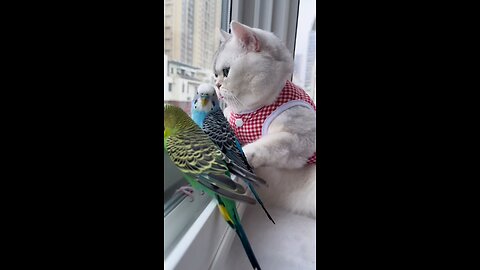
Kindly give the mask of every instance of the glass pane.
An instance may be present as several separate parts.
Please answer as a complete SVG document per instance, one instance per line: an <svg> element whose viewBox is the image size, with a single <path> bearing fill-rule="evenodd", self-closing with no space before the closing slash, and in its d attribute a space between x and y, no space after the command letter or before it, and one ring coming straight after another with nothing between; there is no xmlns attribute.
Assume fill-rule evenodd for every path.
<svg viewBox="0 0 480 270"><path fill-rule="evenodd" d="M310 96L316 104L316 13L315 0L300 0L297 33L295 49L295 64L293 82L304 89Z"/></svg>
<svg viewBox="0 0 480 270"><path fill-rule="evenodd" d="M199 85L203 83L215 84L212 70L214 54L220 40L219 31L223 14L222 13L222 0L164 0L164 76L165 80L164 89L164 102L180 107L189 115L191 115L190 109L192 100ZM164 217L185 197L175 191L180 187L187 184L182 175L170 160L167 154L164 154L164 199Z"/></svg>
<svg viewBox="0 0 480 270"><path fill-rule="evenodd" d="M175 166L166 153L164 151L164 216L168 214L181 199L185 197L180 194L176 194L175 191L182 186L186 184L182 174Z"/></svg>

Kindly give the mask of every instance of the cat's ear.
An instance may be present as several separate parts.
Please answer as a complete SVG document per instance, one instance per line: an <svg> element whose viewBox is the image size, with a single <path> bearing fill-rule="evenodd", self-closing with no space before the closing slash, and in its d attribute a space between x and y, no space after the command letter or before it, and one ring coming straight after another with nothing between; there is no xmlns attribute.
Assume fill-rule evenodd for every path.
<svg viewBox="0 0 480 270"><path fill-rule="evenodd" d="M230 36L231 35L221 29L220 30L220 39L222 43L226 41Z"/></svg>
<svg viewBox="0 0 480 270"><path fill-rule="evenodd" d="M235 21L232 21L231 24L232 33L239 41L243 47L250 51L254 51L259 52L260 50L260 43L254 32L251 29L246 26Z"/></svg>

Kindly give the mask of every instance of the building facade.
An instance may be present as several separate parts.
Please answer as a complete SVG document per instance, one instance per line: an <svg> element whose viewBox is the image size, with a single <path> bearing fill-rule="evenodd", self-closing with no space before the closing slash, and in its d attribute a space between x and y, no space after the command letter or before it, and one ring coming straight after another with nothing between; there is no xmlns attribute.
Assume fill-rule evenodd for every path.
<svg viewBox="0 0 480 270"><path fill-rule="evenodd" d="M222 0L164 0L164 34L165 54L167 54L170 60L177 61L190 65L198 67L212 69L214 54L220 39L221 6Z"/></svg>
<svg viewBox="0 0 480 270"><path fill-rule="evenodd" d="M317 104L316 101L316 58L313 64L311 78L312 94L311 98L312 97L314 103Z"/></svg>
<svg viewBox="0 0 480 270"><path fill-rule="evenodd" d="M181 62L167 60L164 91L164 101L180 107L188 113L190 112L191 101L192 101L198 87L203 83L208 83L214 85L214 78L210 70L200 68L185 64ZM166 55L165 59L169 59Z"/></svg>
<svg viewBox="0 0 480 270"><path fill-rule="evenodd" d="M307 55L306 60L305 84L305 89L309 94L311 96L313 95L312 90L313 90L312 83L312 70L314 63L316 60L316 19L315 19L312 26L312 29L309 34L308 45Z"/></svg>

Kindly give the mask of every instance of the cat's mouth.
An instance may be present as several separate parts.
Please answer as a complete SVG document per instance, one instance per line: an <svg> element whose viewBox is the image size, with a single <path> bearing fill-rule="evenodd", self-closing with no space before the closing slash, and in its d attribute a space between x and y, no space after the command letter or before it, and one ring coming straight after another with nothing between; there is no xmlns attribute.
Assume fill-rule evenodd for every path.
<svg viewBox="0 0 480 270"><path fill-rule="evenodd" d="M223 100L224 99L226 98L221 94L221 90L217 90L219 91L216 91L219 98Z"/></svg>

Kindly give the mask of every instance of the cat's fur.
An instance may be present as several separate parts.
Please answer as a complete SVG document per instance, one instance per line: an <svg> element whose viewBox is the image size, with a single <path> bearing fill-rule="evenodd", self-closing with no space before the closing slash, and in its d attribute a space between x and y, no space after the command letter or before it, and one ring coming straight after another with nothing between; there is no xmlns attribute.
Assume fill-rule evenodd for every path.
<svg viewBox="0 0 480 270"><path fill-rule="evenodd" d="M270 188L261 190L262 196L272 203L296 212L316 217L316 164L304 167L307 160L316 151L316 114L308 108L297 106L283 112L273 121L269 127L267 135L243 147L246 156L250 164L254 167L257 174L268 181ZM259 29L248 27L232 20L231 27L232 31L231 35L222 31L222 41L214 60L214 69L216 76L217 95L229 105L224 112L226 117L230 117L230 111L237 113L249 113L274 102L293 72L293 60L291 54L282 42L272 33ZM228 76L224 76L224 68L229 68Z"/></svg>

